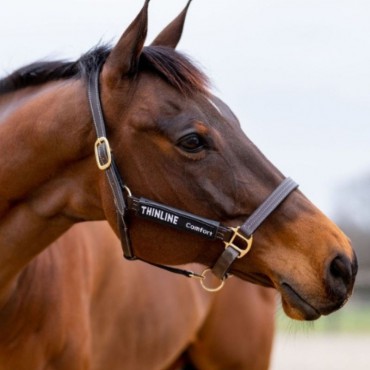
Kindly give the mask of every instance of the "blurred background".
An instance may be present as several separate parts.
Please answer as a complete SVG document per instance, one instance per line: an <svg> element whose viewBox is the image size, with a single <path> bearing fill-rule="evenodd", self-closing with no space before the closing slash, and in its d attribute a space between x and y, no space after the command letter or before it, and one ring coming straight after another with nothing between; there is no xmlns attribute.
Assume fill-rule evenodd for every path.
<svg viewBox="0 0 370 370"><path fill-rule="evenodd" d="M370 369L370 321L370 115L370 2L366 0L193 0L179 49L192 57L212 79L215 93L228 103L239 118L246 133L266 155L285 175L293 177L300 185L301 190L320 208L340 225L351 238L359 257L360 269L354 296L344 309L313 324L297 324L286 319L280 309L277 314L279 332L274 352L272 370L304 369ZM66 0L62 2L13 0L2 2L0 17L0 78L21 66L39 59L75 59L99 42L115 42L142 6L142 0ZM152 0L150 6L149 42L183 8L186 0Z"/></svg>

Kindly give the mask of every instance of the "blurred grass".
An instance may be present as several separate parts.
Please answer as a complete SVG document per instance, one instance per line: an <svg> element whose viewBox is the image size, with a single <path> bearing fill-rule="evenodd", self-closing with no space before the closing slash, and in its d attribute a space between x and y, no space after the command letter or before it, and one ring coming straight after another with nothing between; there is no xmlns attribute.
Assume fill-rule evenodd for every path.
<svg viewBox="0 0 370 370"><path fill-rule="evenodd" d="M289 319L282 311L281 308L277 314L277 328L279 332L293 332L297 333L304 332L317 333L328 332L355 333L362 334L366 333L370 334L370 303L351 302L338 311L328 316L321 317L320 319L313 322L300 322Z"/></svg>

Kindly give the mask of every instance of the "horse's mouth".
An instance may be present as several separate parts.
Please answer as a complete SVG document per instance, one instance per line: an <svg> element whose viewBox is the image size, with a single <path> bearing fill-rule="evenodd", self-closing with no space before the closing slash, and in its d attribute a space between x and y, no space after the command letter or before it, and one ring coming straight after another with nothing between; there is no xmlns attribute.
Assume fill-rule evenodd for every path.
<svg viewBox="0 0 370 370"><path fill-rule="evenodd" d="M282 302L285 313L290 317L294 319L303 320L314 320L318 319L321 315L321 313L296 292L290 285L286 283L281 283L280 290L282 298Z"/></svg>

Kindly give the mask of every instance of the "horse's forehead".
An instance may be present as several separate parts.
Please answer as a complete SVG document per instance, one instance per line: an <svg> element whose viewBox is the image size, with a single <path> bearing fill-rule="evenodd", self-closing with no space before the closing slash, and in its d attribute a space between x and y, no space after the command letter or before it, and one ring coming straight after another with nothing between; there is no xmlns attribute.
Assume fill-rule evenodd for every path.
<svg viewBox="0 0 370 370"><path fill-rule="evenodd" d="M221 129L239 126L238 120L229 107L222 100L211 93L197 92L187 97L158 76L147 74L142 74L144 75L137 87L135 97L130 101L135 107L134 112L144 112L153 118L161 118L162 115L167 116L181 116L184 121L186 117L190 120L195 121L200 121L211 126Z"/></svg>

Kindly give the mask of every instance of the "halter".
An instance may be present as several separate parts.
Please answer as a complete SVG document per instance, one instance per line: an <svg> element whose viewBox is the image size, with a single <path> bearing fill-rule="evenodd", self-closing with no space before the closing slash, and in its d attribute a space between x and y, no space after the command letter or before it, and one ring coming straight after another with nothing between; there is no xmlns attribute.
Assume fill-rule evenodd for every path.
<svg viewBox="0 0 370 370"><path fill-rule="evenodd" d="M156 222L212 240L220 240L224 243L225 248L213 267L205 269L202 274L150 262L143 261L168 271L199 279L203 288L208 291L216 291L222 288L226 279L229 275L228 272L233 262L238 258L244 257L251 249L253 242L253 233L271 213L275 210L298 185L291 178L286 178L250 216L245 223L237 227L227 227L216 221L208 219L144 198L135 197L124 183L114 159L106 133L105 124L101 105L99 89L99 80L100 68L98 68L89 75L87 92L97 138L94 149L98 168L105 171L113 196L117 214L117 220L124 257L129 260L139 259L135 254L131 242L127 220L129 214L152 221ZM206 287L205 280L210 271L220 280L220 285L215 288Z"/></svg>

